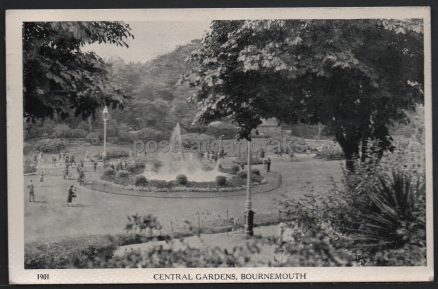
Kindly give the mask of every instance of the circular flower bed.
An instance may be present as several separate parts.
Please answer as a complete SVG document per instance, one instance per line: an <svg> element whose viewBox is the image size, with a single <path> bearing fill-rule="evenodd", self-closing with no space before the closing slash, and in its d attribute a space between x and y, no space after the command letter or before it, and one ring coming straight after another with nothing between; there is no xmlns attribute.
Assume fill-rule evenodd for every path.
<svg viewBox="0 0 438 289"><path fill-rule="evenodd" d="M108 167L104 172L100 179L103 181L108 182L117 187L141 191L164 192L180 192L184 191L199 192L222 191L234 191L242 189L246 184L246 177L247 175L245 171L239 171L236 175L232 174L222 175L217 176L213 181L192 181L183 174L176 175L174 180L170 181L153 179L148 179L141 173L136 170L123 170L115 171ZM258 171L253 171L251 178L253 185L257 185L267 183Z"/></svg>

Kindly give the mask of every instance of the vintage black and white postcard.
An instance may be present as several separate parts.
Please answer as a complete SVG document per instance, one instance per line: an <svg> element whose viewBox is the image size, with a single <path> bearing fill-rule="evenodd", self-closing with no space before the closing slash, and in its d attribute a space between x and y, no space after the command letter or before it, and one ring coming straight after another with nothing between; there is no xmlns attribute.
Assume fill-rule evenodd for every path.
<svg viewBox="0 0 438 289"><path fill-rule="evenodd" d="M6 15L9 248L10 282L16 284L121 283L284 282L433 281L431 90L431 39L429 7L383 7L373 8L171 9L99 10L9 10Z"/></svg>

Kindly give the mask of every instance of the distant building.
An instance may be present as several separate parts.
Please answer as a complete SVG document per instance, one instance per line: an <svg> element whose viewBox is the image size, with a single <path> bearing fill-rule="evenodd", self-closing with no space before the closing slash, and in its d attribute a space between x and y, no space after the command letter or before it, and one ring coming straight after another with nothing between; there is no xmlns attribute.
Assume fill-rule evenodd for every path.
<svg viewBox="0 0 438 289"><path fill-rule="evenodd" d="M291 126L281 125L279 123L275 118L270 118L268 119L262 119L262 124L259 125L257 129L253 134L257 134L262 137L281 137L285 135L291 135L292 131L292 130Z"/></svg>
<svg viewBox="0 0 438 289"><path fill-rule="evenodd" d="M263 137L267 137L276 138L286 136L294 136L304 138L314 139L327 138L327 134L326 136L323 132L322 134L323 126L303 124L298 124L290 125L280 124L278 120L274 118L267 119L262 119L262 124L259 125L256 131L253 132L254 137L258 132L258 136Z"/></svg>

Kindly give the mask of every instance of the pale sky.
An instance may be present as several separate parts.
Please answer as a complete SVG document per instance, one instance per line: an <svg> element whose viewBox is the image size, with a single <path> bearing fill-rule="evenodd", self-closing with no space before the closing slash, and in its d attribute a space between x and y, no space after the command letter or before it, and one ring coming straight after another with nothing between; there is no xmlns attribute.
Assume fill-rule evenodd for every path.
<svg viewBox="0 0 438 289"><path fill-rule="evenodd" d="M84 47L86 51L94 51L100 56L104 58L110 58L119 57L128 62L146 62L160 55L168 53L175 49L177 46L189 43L194 39L201 39L205 32L209 30L210 21L186 21L182 22L168 21L153 21L145 22L128 22L132 30L131 31L134 35L135 39L128 39L129 48L105 44L95 44Z"/></svg>

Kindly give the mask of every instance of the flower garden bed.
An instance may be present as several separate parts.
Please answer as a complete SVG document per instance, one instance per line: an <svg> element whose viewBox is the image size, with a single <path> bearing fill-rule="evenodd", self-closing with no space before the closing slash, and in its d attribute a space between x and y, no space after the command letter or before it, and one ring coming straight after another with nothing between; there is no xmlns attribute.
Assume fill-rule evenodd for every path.
<svg viewBox="0 0 438 289"><path fill-rule="evenodd" d="M232 192L242 190L245 186L244 184L236 186L232 186L224 187L217 186L215 182L188 182L186 186L179 185L174 181L151 180L144 186L136 186L133 184L124 185L103 179L101 179L94 182L97 183L104 184L111 187L135 191L150 192ZM268 183L263 179L259 182L252 182L253 186L255 186Z"/></svg>
<svg viewBox="0 0 438 289"><path fill-rule="evenodd" d="M182 174L176 174L175 179L170 181L153 179L147 179L143 174L144 166L135 169L131 169L129 164L127 170L116 170L109 168L105 169L104 173L98 181L107 185L111 184L113 187L139 191L154 192L225 192L241 190L246 185L247 171L240 170L239 166L234 165L229 169L222 170L227 176L218 175L214 181L206 181L200 182L196 181L192 181ZM261 174L259 169L253 169L251 176L253 187L267 182Z"/></svg>

